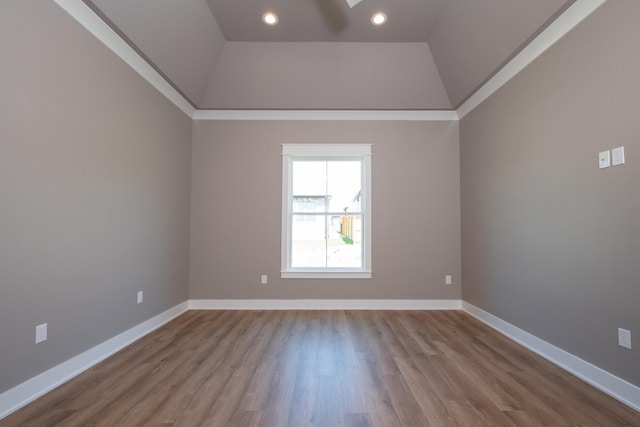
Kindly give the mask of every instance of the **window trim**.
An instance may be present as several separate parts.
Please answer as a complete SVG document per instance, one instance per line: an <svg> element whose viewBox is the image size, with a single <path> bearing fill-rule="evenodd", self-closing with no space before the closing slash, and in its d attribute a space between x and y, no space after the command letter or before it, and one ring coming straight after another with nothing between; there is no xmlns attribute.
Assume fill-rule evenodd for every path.
<svg viewBox="0 0 640 427"><path fill-rule="evenodd" d="M354 279L370 279L372 275L371 264L371 154L371 144L282 144L282 198L281 259L281 278L312 278L335 279L349 278ZM362 161L362 216L363 220L362 257L362 268L294 268L290 267L291 253L291 236L292 224L289 220L292 216L291 208L292 172L293 159L320 159L331 160L332 158L339 159L354 158Z"/></svg>

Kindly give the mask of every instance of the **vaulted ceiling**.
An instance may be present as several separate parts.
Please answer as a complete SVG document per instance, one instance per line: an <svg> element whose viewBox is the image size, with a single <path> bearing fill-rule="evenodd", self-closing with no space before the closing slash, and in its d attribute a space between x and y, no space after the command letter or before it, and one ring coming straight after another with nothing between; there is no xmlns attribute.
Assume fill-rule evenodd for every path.
<svg viewBox="0 0 640 427"><path fill-rule="evenodd" d="M351 8L342 0L84 0L90 7L134 48L198 109L409 109L448 110L459 106L533 38L576 0L365 0ZM260 17L267 11L277 13L279 20L276 26L266 26ZM375 12L384 12L389 20L382 26L372 26L371 17Z"/></svg>

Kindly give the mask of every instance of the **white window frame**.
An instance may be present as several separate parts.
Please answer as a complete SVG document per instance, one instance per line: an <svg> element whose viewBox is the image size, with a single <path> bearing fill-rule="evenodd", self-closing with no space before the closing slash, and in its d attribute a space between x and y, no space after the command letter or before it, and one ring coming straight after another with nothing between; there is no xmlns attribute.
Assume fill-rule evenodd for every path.
<svg viewBox="0 0 640 427"><path fill-rule="evenodd" d="M372 277L371 261L371 144L282 144L282 213L281 278L316 278L339 279L343 278L368 279ZM343 159L361 160L363 166L361 170L362 178L361 202L362 212L362 268L338 268L334 267L318 268L291 268L292 208L292 169L293 161L300 159L315 159L320 160Z"/></svg>

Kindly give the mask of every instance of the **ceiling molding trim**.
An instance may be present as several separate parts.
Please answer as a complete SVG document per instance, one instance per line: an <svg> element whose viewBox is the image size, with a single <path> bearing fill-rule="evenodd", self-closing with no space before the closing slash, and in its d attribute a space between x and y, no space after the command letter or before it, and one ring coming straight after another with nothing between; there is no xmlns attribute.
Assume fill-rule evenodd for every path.
<svg viewBox="0 0 640 427"><path fill-rule="evenodd" d="M87 5L81 0L52 0L76 20L189 117L195 120L326 120L379 121L458 121L488 98L593 12L608 0L578 0L571 6L510 61L456 110L198 110L172 86Z"/></svg>
<svg viewBox="0 0 640 427"><path fill-rule="evenodd" d="M608 0L578 0L572 5L532 41L517 55L510 61L456 110L459 119L461 119L488 98L554 44Z"/></svg>
<svg viewBox="0 0 640 427"><path fill-rule="evenodd" d="M458 117L456 112L452 110L196 110L193 116L193 120L266 120L270 121L287 120L310 120L341 121L345 120L352 121L457 121Z"/></svg>
<svg viewBox="0 0 640 427"><path fill-rule="evenodd" d="M81 0L53 0L55 2L82 25L99 40L104 44L169 100L188 116L192 118L196 110L181 94L177 91L133 49L88 6Z"/></svg>

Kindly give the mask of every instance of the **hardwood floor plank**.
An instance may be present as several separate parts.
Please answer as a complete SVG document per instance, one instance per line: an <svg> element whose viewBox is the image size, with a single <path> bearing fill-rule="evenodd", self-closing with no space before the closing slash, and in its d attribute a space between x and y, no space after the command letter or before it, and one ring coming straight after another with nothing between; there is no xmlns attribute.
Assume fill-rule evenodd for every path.
<svg viewBox="0 0 640 427"><path fill-rule="evenodd" d="M254 331L250 339L246 340L246 345L238 343L235 354L227 356L226 361L234 360L227 369L233 373L221 390L221 397L213 403L207 411L203 413L200 423L202 424L211 419L219 420L220 425L228 425L241 406L243 397L249 390L249 385L257 370L260 360L263 356L277 331L277 325L276 320L261 316L257 316L250 328Z"/></svg>
<svg viewBox="0 0 640 427"><path fill-rule="evenodd" d="M640 414L501 335L465 313L458 311L190 311L1 421L2 427L29 426L136 426L338 427L507 426L640 426Z"/></svg>
<svg viewBox="0 0 640 427"><path fill-rule="evenodd" d="M266 391L266 395L261 399L263 403L263 415L260 426L264 427L277 426L288 426L296 405L292 404L294 397L294 389L296 385L300 350L304 342L309 313L301 311L289 312L287 318L291 318L292 326L281 351L277 353L278 357Z"/></svg>
<svg viewBox="0 0 640 427"><path fill-rule="evenodd" d="M229 403L227 398L228 388L241 386L241 382L236 382L239 367L246 356L253 352L249 351L263 329L261 318L258 312L248 312L228 335L212 350L199 368L199 376L202 380L193 390L197 392L189 401L186 406L187 410L176 418L176 422L180 425L200 425L208 418L208 414L213 407L217 408L224 407L225 411L220 414L211 425L223 425L227 420Z"/></svg>
<svg viewBox="0 0 640 427"><path fill-rule="evenodd" d="M444 427L454 425L452 418L440 396L434 392L438 389L433 386L423 374L413 360L399 359L395 359L398 366L410 389L415 400L420 407L422 412L427 415L428 425Z"/></svg>

